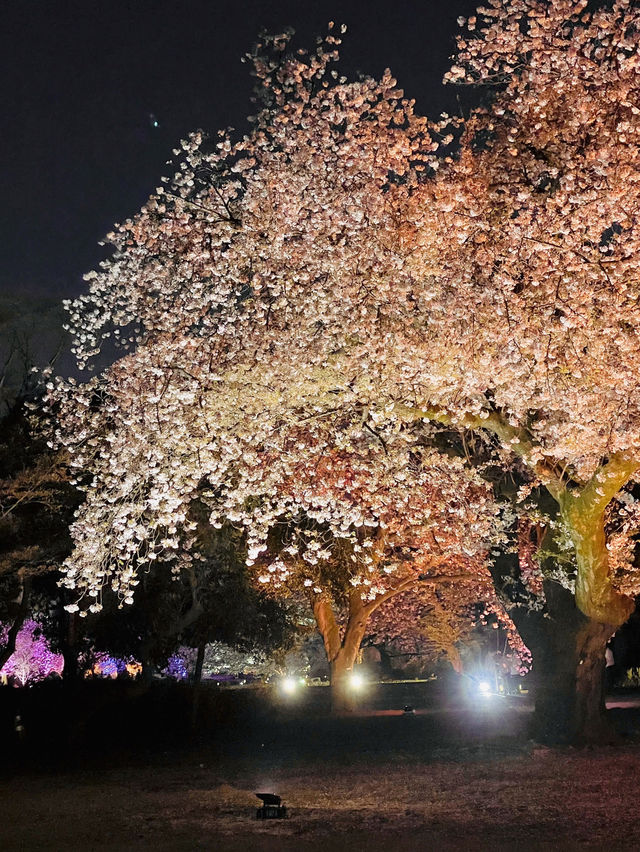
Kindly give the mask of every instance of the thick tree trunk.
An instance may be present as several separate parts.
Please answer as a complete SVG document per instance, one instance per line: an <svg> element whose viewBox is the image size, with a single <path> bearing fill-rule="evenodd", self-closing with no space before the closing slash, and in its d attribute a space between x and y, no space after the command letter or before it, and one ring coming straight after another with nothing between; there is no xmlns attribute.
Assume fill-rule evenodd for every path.
<svg viewBox="0 0 640 852"><path fill-rule="evenodd" d="M318 598L313 604L317 627L322 637L330 668L331 680L331 709L333 713L352 712L356 705L356 696L350 684L350 679L365 631L370 611L365 607L359 594L354 589L349 596L349 616L345 629L341 631L331 604L327 598Z"/></svg>
<svg viewBox="0 0 640 852"><path fill-rule="evenodd" d="M152 683L155 667L151 661L151 642L147 641L143 641L140 648L140 661L142 668L140 679L141 682L148 686Z"/></svg>
<svg viewBox="0 0 640 852"><path fill-rule="evenodd" d="M607 641L618 625L604 624L586 617L577 609L573 594L555 583L545 582L545 589L549 618L535 612L516 619L517 627L533 655L533 667L530 678L535 700L532 734L538 741L553 743L593 743L614 741L615 735L606 715L604 696L604 655Z"/></svg>
<svg viewBox="0 0 640 852"><path fill-rule="evenodd" d="M355 651L340 653L330 664L331 682L331 709L333 713L346 713L353 712L358 705L357 696L351 683L351 678L357 655L357 648Z"/></svg>
<svg viewBox="0 0 640 852"><path fill-rule="evenodd" d="M63 667L63 681L67 686L71 686L77 682L79 673L78 658L78 619L76 613L68 613L63 621L63 628L62 651L64 664Z"/></svg>
<svg viewBox="0 0 640 852"><path fill-rule="evenodd" d="M619 490L638 469L638 461L623 454L614 454L583 488L578 495L567 490L559 501L562 517L571 535L575 549L577 568L575 603L581 617L569 620L573 626L573 635L566 652L568 668L573 670L573 677L568 681L574 690L569 708L572 739L584 742L601 742L615 737L606 719L604 696L604 655L607 641L616 629L627 620L634 608L634 601L616 588L611 575L606 526L606 508Z"/></svg>
<svg viewBox="0 0 640 852"><path fill-rule="evenodd" d="M589 620L578 633L575 646L577 661L575 681L575 698L573 714L573 728L575 737L585 742L607 741L616 737L606 716L604 673L605 667L605 651L607 643L618 625L609 625Z"/></svg>
<svg viewBox="0 0 640 852"><path fill-rule="evenodd" d="M559 741L600 742L616 738L607 720L604 699L604 655L607 641L615 630L626 621L634 608L634 600L617 590L611 574L607 543L606 512L608 504L636 472L640 463L634 458L623 453L612 455L579 492L562 487L551 492L558 504L565 527L570 534L575 550L577 571L574 595L556 583L544 581L544 589L547 607L546 618L533 614L515 620L522 637L533 653L536 688L535 735L543 739Z"/></svg>
<svg viewBox="0 0 640 852"><path fill-rule="evenodd" d="M463 662L459 650L455 645L447 646L446 655L455 673L459 675L463 675Z"/></svg>
<svg viewBox="0 0 640 852"><path fill-rule="evenodd" d="M612 727L606 716L604 693L604 655L606 644L616 627L586 619L573 636L565 636L566 644L559 648L556 645L554 658L546 657L538 660L537 666L544 666L544 670L537 673L535 696L534 733L537 739L554 742L595 743L613 741L615 737Z"/></svg>
<svg viewBox="0 0 640 852"><path fill-rule="evenodd" d="M198 686L201 682L206 646L206 642L202 642L198 645L196 658L192 678L192 682L194 686Z"/></svg>
<svg viewBox="0 0 640 852"><path fill-rule="evenodd" d="M392 659L387 650L385 644L372 646L377 649L380 655L380 670L382 678L391 678L394 668Z"/></svg>
<svg viewBox="0 0 640 852"><path fill-rule="evenodd" d="M201 642L198 646L197 651L197 655L192 676L192 683L193 687L192 696L191 725L191 730L196 730L197 726L201 693L201 687L203 666L206 646L206 642Z"/></svg>

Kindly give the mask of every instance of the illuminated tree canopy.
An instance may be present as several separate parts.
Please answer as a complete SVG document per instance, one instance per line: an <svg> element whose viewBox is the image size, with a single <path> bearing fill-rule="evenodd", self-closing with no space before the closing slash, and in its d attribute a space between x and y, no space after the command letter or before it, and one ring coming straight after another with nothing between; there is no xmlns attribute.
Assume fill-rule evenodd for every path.
<svg viewBox="0 0 640 852"><path fill-rule="evenodd" d="M387 512L398 519L400 548L430 526L425 510L432 499L440 522L455 509L447 488L465 495L476 474L434 449L434 437L441 426L476 432L494 443L505 467L516 466L551 495L574 551L576 603L586 618L577 641L575 678L587 704L599 705L595 690L605 639L630 613L638 581L632 558L637 516L633 484L640 461L637 313L638 201L638 26L632 2L621 0L594 12L571 0L493 0L467 22L448 81L490 87L492 97L466 121L444 119L434 125L417 115L390 75L349 83L332 70L339 39L331 33L314 55L290 54L286 35L264 40L252 59L262 105L249 135L237 141L223 133L213 144L198 133L183 143L178 173L156 191L139 215L111 233L112 258L88 277L89 291L69 308L79 361L88 362L109 334L132 348L100 378L57 394L65 418L59 437L73 452L78 469L90 471L87 500L73 528L76 547L65 580L98 603L107 581L129 602L141 567L159 558L189 559L189 505L197 494L209 501L214 524L226 518L246 527L251 561L257 559L276 524L311 519L336 540L364 547L359 529L385 530ZM484 551L496 518L490 494L477 491L461 512L466 531L458 540ZM290 559L310 566L323 543L310 536L303 524ZM293 570L282 557L260 576L288 580ZM367 473L362 494L345 486L347 471ZM430 465L445 473L442 494L428 489ZM580 707L578 724L597 727L598 718Z"/></svg>

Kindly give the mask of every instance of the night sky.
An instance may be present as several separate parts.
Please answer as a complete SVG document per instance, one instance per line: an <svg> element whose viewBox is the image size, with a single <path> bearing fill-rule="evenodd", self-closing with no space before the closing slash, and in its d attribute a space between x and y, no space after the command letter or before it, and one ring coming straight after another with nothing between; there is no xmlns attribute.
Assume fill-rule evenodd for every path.
<svg viewBox="0 0 640 852"><path fill-rule="evenodd" d="M0 22L1 196L0 295L34 305L42 297L59 299L80 292L83 273L96 266L104 251L96 245L115 222L134 214L170 168L165 164L178 140L197 128L212 132L230 125L244 130L246 116L255 110L250 102L252 80L240 57L251 48L262 28L275 32L291 25L297 31L297 46L313 47L315 35L325 33L329 19L349 26L341 52L343 73L352 76L358 71L378 76L387 65L421 112L434 116L444 110L457 112L456 91L440 84L454 46L457 16L473 14L476 0L396 0L392 2L293 2L289 0L181 0L76 0L4 0Z"/></svg>

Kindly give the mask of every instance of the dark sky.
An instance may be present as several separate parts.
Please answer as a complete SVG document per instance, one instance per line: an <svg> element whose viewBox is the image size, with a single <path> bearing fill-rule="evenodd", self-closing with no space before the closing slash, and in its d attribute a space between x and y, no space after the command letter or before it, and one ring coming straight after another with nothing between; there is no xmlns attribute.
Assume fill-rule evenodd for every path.
<svg viewBox="0 0 640 852"><path fill-rule="evenodd" d="M0 294L35 300L42 295L58 298L79 293L82 274L94 267L102 255L97 243L116 221L135 213L169 169L165 164L178 140L197 127L213 132L229 125L242 128L245 117L253 111L250 99L252 81L240 58L250 49L261 27L276 32L289 25L296 29L299 46L313 46L315 34L324 33L329 19L349 27L342 50L344 72L379 75L388 65L408 95L416 98L419 110L430 115L456 110L455 91L440 84L453 50L457 16L472 14L477 0L423 0L312 2L285 0L77 0L4 0L0 17L0 198ZM150 113L160 124L153 128Z"/></svg>

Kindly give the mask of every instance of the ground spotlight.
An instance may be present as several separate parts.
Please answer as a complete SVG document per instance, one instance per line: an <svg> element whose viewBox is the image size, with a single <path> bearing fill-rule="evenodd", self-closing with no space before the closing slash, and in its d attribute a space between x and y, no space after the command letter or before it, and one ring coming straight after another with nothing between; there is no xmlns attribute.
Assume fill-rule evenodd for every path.
<svg viewBox="0 0 640 852"><path fill-rule="evenodd" d="M359 672L355 672L351 674L349 680L349 684L352 689L357 690L361 689L364 685L365 681L363 676Z"/></svg>
<svg viewBox="0 0 640 852"><path fill-rule="evenodd" d="M283 678L280 685L283 693L287 695L291 695L295 693L300 685L299 681L295 677L288 676Z"/></svg>

